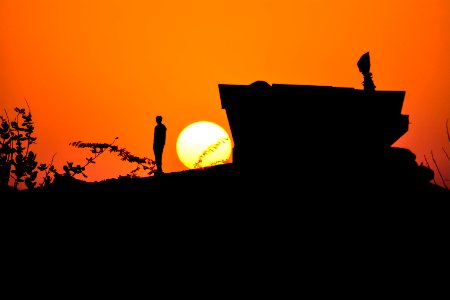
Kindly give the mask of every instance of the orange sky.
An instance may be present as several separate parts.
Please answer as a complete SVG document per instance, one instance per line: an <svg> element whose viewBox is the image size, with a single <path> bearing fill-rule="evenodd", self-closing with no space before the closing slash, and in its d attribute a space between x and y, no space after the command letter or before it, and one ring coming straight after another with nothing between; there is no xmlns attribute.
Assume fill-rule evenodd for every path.
<svg viewBox="0 0 450 300"><path fill-rule="evenodd" d="M176 139L181 130L193 122L204 120L218 123L230 133L225 111L221 108L218 83L249 84L259 79L272 83L327 85L361 88L362 76L355 63L363 53L370 51L373 77L377 90L406 90L403 113L410 116L410 129L395 145L413 150L419 164L432 150L444 176L450 180L450 166L442 147L450 154L450 145L446 135L445 122L450 116L450 2L446 0L412 1L302 1L296 0L258 1L230 0L225 1L77 0L0 0L0 109L12 112L15 106L26 107L25 98L29 102L36 125L38 162L48 163L56 152L55 164L58 169L67 161L83 164L87 151L69 146L70 141L108 142L119 136L118 145L137 155L153 158L152 148L154 117L161 114L168 129L164 160L165 172L186 170L176 155ZM112 178L125 174L134 167L109 154L104 154L86 172L90 181Z"/></svg>

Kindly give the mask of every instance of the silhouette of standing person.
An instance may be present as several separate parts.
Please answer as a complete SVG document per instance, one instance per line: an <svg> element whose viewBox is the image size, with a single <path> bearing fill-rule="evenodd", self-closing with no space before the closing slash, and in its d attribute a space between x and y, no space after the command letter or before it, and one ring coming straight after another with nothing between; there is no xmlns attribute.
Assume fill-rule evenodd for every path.
<svg viewBox="0 0 450 300"><path fill-rule="evenodd" d="M155 160L156 166L157 167L155 175L158 175L163 173L162 164L162 157L165 144L167 127L162 123L162 116L157 115L156 120L157 124L154 129L153 150L155 156Z"/></svg>

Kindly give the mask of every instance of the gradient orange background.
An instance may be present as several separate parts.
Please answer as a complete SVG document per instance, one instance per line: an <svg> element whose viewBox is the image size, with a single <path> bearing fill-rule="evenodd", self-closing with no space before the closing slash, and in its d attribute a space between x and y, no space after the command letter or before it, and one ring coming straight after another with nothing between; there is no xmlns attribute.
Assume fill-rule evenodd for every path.
<svg viewBox="0 0 450 300"><path fill-rule="evenodd" d="M417 156L417 163L424 162L424 154L431 161L430 150L434 155L445 177L450 180L450 165L442 149L450 150L444 122L450 117L450 2L446 0L412 1L287 1L283 0L271 1L199 1L27 0L0 0L0 108L12 113L15 106L26 107L25 98L29 102L36 125L38 162L48 163L56 152L55 165L60 171L67 160L82 164L89 152L69 146L70 141L108 142L119 136L118 145L137 155L153 158L152 145L155 116L160 114L169 131L163 160L166 173L186 169L176 156L176 139L181 130L193 122L204 120L219 124L230 133L225 111L221 108L218 83L249 84L257 80L264 80L271 83L327 85L362 88L362 76L355 63L364 52L370 51L373 77L377 90L406 90L403 113L410 116L410 130L394 145L412 150ZM87 169L88 180L93 181L124 175L134 167L109 154L105 154Z"/></svg>

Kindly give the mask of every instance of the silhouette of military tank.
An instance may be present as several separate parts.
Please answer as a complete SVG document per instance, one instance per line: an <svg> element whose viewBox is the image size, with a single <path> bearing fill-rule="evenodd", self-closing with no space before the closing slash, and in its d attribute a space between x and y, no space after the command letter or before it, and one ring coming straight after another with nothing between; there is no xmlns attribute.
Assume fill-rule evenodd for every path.
<svg viewBox="0 0 450 300"><path fill-rule="evenodd" d="M393 144L409 130L409 115L401 114L406 92L402 90L375 90L370 69L370 59L368 51L357 62L358 69L364 76L363 89L330 86L295 84L270 84L264 81L256 81L250 84L218 84L222 109L226 111L233 140L233 163L245 170L252 170L259 174L267 170L288 171L298 168L305 172L315 173L332 172L337 176L347 171L353 175L362 168L367 169L375 168L392 155L409 156L415 164L415 156L407 151L394 149Z"/></svg>
<svg viewBox="0 0 450 300"><path fill-rule="evenodd" d="M222 107L226 112L234 144L233 153L233 162L240 165L249 165L253 167L262 165L287 168L301 164L334 164L339 161L351 162L369 156L376 156L391 146L408 131L409 116L401 113L406 91L369 91L352 88L327 86L284 84L269 84L264 81L257 81L249 85L229 84L219 84L219 90Z"/></svg>

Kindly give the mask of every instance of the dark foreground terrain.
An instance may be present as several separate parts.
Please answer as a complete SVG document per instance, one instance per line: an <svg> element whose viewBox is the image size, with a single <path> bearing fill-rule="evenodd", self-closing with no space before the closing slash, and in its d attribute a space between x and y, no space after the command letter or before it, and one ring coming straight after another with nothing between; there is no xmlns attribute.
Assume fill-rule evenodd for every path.
<svg viewBox="0 0 450 300"><path fill-rule="evenodd" d="M95 182L88 182L69 177L57 177L49 187L38 189L3 193L2 198L12 199L18 197L26 199L39 199L52 198L62 200L71 198L83 201L90 199L100 201L106 200L159 202L170 201L207 201L211 203L225 201L242 203L264 201L293 203L291 202L305 203L313 201L332 202L351 201L361 203L365 201L389 202L393 203L401 201L450 201L450 191L433 183L434 171L416 164L414 155L408 150L399 148L394 155L382 162L334 165L326 173L310 171L314 169L306 164L304 169L300 164L274 171L274 168L243 168L231 163L207 168L168 173L142 178L134 178L122 177Z"/></svg>
<svg viewBox="0 0 450 300"><path fill-rule="evenodd" d="M299 165L276 172L272 168L253 170L226 164L205 169L176 172L144 178L118 178L95 182L87 182L71 178L57 178L48 188L31 191L5 192L0 195L2 202L19 208L3 210L11 229L21 227L23 231L15 238L22 239L24 232L31 232L36 239L50 232L54 244L62 239L81 240L86 250L106 239L110 248L128 251L145 251L149 253L155 249L178 257L190 251L191 247L203 247L199 253L215 253L215 248L225 252L214 259L221 260L232 252L243 260L247 257L257 257L258 253L275 251L281 260L285 252L296 258L305 251L310 254L303 258L315 257L321 261L337 261L357 255L368 261L388 259L397 261L414 255L420 249L435 251L437 241L446 240L441 232L449 227L450 191L434 184L432 171L418 164L410 157L405 164L396 159L380 164L342 165L326 176L321 172L314 173L309 169L302 169ZM408 267L412 267L408 258Z"/></svg>
<svg viewBox="0 0 450 300"><path fill-rule="evenodd" d="M352 227L368 222L372 226L386 226L392 222L407 226L417 222L429 224L435 221L444 221L448 219L450 204L450 191L433 183L434 172L423 165L418 165L412 152L402 148L392 148L379 159L361 157L352 163L330 162L320 164L316 161L303 161L280 167L243 164L239 166L232 163L201 169L176 172L142 178L121 177L95 182L88 182L72 178L56 177L48 187L32 190L2 192L0 198L14 205L18 203L24 210L19 212L33 218L45 215L59 218L62 223L69 219L79 226L88 220L108 220L101 223L120 222L130 223L163 220L163 226L171 226L167 220L199 223L202 227L220 223L220 226L237 226L242 223L260 227L262 223L275 225L304 222L309 226L329 226L333 223L346 224ZM285 225L294 228L299 225Z"/></svg>

